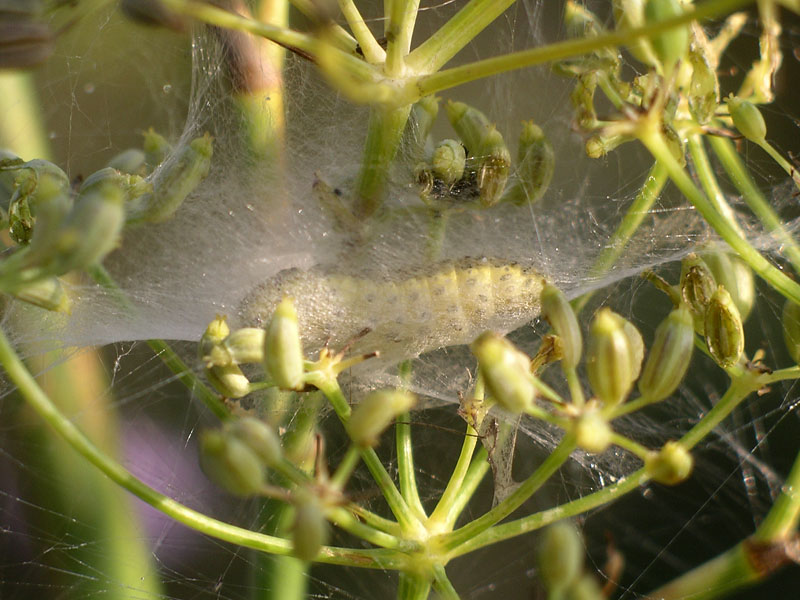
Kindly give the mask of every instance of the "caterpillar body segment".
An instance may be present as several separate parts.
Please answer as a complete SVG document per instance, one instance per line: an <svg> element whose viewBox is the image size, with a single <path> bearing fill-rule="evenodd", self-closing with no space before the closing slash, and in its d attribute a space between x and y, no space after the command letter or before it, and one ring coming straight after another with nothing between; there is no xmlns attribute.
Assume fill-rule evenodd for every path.
<svg viewBox="0 0 800 600"><path fill-rule="evenodd" d="M417 356L422 353L442 347L469 343L486 329L505 333L527 323L539 314L541 293L544 283L542 276L532 268L500 260L467 258L457 261L438 262L417 273L400 273L385 278L368 278L333 273L320 268L284 270L257 287L239 305L239 318L242 326L265 326L279 302L289 295L296 306L305 351L310 355L327 343L334 348L350 342L365 330L369 331L355 343L354 352L379 351L384 359L395 361Z"/></svg>

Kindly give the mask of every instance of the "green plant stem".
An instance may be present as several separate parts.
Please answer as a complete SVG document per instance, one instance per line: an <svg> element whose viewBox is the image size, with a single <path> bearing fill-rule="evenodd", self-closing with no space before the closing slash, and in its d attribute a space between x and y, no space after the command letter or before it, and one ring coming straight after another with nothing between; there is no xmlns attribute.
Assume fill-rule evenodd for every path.
<svg viewBox="0 0 800 600"><path fill-rule="evenodd" d="M764 520L759 526L753 536L753 540L757 542L766 543L789 539L792 535L796 535L800 516L800 452L796 457L790 472L782 486L781 491Z"/></svg>
<svg viewBox="0 0 800 600"><path fill-rule="evenodd" d="M670 177L681 191L713 229L727 242L752 269L783 295L796 303L800 303L800 286L768 261L745 239L741 237L724 216L717 212L705 196L693 183L691 179L672 155L657 127L650 115L643 127L639 127L638 134L640 139L657 160L663 163Z"/></svg>
<svg viewBox="0 0 800 600"><path fill-rule="evenodd" d="M546 45L528 50L503 55L436 72L434 68L423 63L415 55L421 56L427 42L419 47L408 57L407 64L418 72L429 72L433 74L422 76L413 83L413 98L418 98L466 83L508 71L591 53L600 48L624 46L637 39L654 35L693 21L726 14L744 6L751 4L753 0L709 0L677 17L642 27L620 32L613 32L595 37L570 40ZM437 52L425 49L432 57ZM434 64L445 64L439 59ZM494 0L485 0L488 5ZM501 0L504 4L509 0Z"/></svg>
<svg viewBox="0 0 800 600"><path fill-rule="evenodd" d="M343 28L339 24L329 25L329 34L334 45L344 51L353 54L359 42ZM319 7L315 4L316 0L289 0L291 4L312 21L319 19Z"/></svg>
<svg viewBox="0 0 800 600"><path fill-rule="evenodd" d="M471 0L465 6L436 32L412 52L408 56L406 62L409 69L418 73L432 73L437 71L454 56L509 7L513 4L516 0Z"/></svg>
<svg viewBox="0 0 800 600"><path fill-rule="evenodd" d="M370 30L358 9L352 0L338 0L338 5L360 48L366 61L371 64L379 64L385 61L386 53L379 44Z"/></svg>
<svg viewBox="0 0 800 600"><path fill-rule="evenodd" d="M399 416L396 421L395 430L396 447L398 466L398 475L400 491L410 509L414 512L417 519L424 521L427 517L418 491L414 466L413 447L412 443L410 413L406 412Z"/></svg>
<svg viewBox="0 0 800 600"><path fill-rule="evenodd" d="M198 397L205 406L218 418L223 421L230 419L231 415L218 395L214 392L202 381L195 374L164 340L153 339L147 341L148 345L153 351L189 390ZM105 268L98 264L88 268L88 273L96 283L111 293L117 303L124 309L130 312L135 311L133 306Z"/></svg>
<svg viewBox="0 0 800 600"><path fill-rule="evenodd" d="M36 382L14 351L7 338L4 331L0 330L0 362L11 380L33 409L76 451L113 481L145 502L176 521L212 537L242 546L276 554L290 554L293 546L288 540L262 534L221 522L189 508L151 488L135 477L120 464L101 451L64 415L53 404ZM328 563L382 569L386 568L403 569L406 564L405 557L389 550L365 550L329 547L324 547L316 560Z"/></svg>
<svg viewBox="0 0 800 600"><path fill-rule="evenodd" d="M775 236L782 246L796 273L800 273L800 246L794 238L785 228L780 218L755 184L749 174L733 144L730 140L719 136L707 136L710 144L716 156L749 207L767 228L770 233Z"/></svg>
<svg viewBox="0 0 800 600"><path fill-rule="evenodd" d="M384 15L388 17L389 27L385 34L388 42L386 56L385 73L392 78L403 76L405 68L404 59L409 51L419 6L419 0L394 0L391 5L391 13Z"/></svg>
<svg viewBox="0 0 800 600"><path fill-rule="evenodd" d="M397 600L428 600L431 587L431 581L429 578L416 574L400 572L399 577L399 581L396 596Z"/></svg>
<svg viewBox="0 0 800 600"><path fill-rule="evenodd" d="M360 456L359 449L352 443L348 448L344 456L330 480L331 485L340 490L343 490L346 483L357 466Z"/></svg>
<svg viewBox="0 0 800 600"><path fill-rule="evenodd" d="M334 507L327 510L327 517L336 525L342 529L376 546L389 549L399 550L405 553L413 552L419 549L419 544L403 540L397 537L374 528L367 524L363 523L353 515L354 514L344 508Z"/></svg>
<svg viewBox="0 0 800 600"><path fill-rule="evenodd" d="M613 432L612 437L612 443L630 452L642 460L649 454L650 450L638 443L622 435Z"/></svg>
<svg viewBox="0 0 800 600"><path fill-rule="evenodd" d="M443 566L439 565L435 565L433 568L434 579L433 584L434 588L442 600L459 600L460 596L450 581Z"/></svg>
<svg viewBox="0 0 800 600"><path fill-rule="evenodd" d="M445 489L428 521L428 529L432 531L445 531L450 529L458 516L452 514L458 496L464 492L463 487L471 462L478 439L477 431L471 426L467 425L466 432L458 460L451 476Z"/></svg>
<svg viewBox="0 0 800 600"><path fill-rule="evenodd" d="M530 498L558 469L567 459L576 446L574 436L569 432L538 468L526 479L506 498L485 514L451 533L440 536L443 550L450 551L467 542L503 519L508 516Z"/></svg>
<svg viewBox="0 0 800 600"><path fill-rule="evenodd" d="M790 176L797 187L800 188L800 175L795 167L788 162L766 139L754 142L760 147Z"/></svg>
<svg viewBox="0 0 800 600"><path fill-rule="evenodd" d="M575 367L564 368L562 363L563 372L569 388L571 401L575 406L582 407L585 403L585 399L581 383Z"/></svg>

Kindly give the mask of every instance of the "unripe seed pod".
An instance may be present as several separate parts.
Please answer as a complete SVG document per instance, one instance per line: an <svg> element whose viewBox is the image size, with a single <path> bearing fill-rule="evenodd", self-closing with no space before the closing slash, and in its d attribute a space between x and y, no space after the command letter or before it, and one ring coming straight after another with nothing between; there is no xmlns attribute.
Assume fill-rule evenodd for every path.
<svg viewBox="0 0 800 600"><path fill-rule="evenodd" d="M623 319L623 330L628 339L630 351L630 357L632 369L632 377L634 381L640 376L645 353L645 348L643 339L640 332L630 321Z"/></svg>
<svg viewBox="0 0 800 600"><path fill-rule="evenodd" d="M573 432L578 446L584 450L591 453L602 453L611 445L612 437L612 429L606 420L596 411L587 411L575 420L573 426Z"/></svg>
<svg viewBox="0 0 800 600"><path fill-rule="evenodd" d="M347 426L348 433L355 444L362 447L371 447L376 445L381 434L397 416L409 410L416 403L416 398L413 394L400 390L380 390L368 394L354 410Z"/></svg>
<svg viewBox="0 0 800 600"><path fill-rule="evenodd" d="M595 394L607 406L614 406L622 402L629 393L634 381L634 373L636 369L633 363L633 350L629 336L624 329L625 319L608 309L603 307L596 315L591 325L586 366L590 383Z"/></svg>
<svg viewBox="0 0 800 600"><path fill-rule="evenodd" d="M579 576L583 569L585 554L584 544L580 534L572 523L565 520L556 522L544 530L538 551L538 574L548 591L563 589L573 583Z"/></svg>
<svg viewBox="0 0 800 600"><path fill-rule="evenodd" d="M659 452L651 452L645 460L645 468L647 473L654 481L667 485L675 485L687 479L691 473L693 466L693 459L691 454L680 442L670 441L665 444Z"/></svg>
<svg viewBox="0 0 800 600"><path fill-rule="evenodd" d="M495 127L491 125L486 134L477 160L479 164L477 181L480 194L481 203L487 207L492 206L498 202L502 196L510 173L511 161L510 153L500 133Z"/></svg>
<svg viewBox="0 0 800 600"><path fill-rule="evenodd" d="M143 148L145 155L146 165L150 171L154 170L169 154L173 150L168 141L161 135L154 131L155 130L151 128L144 133Z"/></svg>
<svg viewBox="0 0 800 600"><path fill-rule="evenodd" d="M553 175L555 163L555 155L552 145L539 126L530 121L525 121L523 125L518 148L516 176L512 185L505 196L505 200L521 205L525 203L534 203L542 197L548 188Z"/></svg>
<svg viewBox="0 0 800 600"><path fill-rule="evenodd" d="M51 277L28 284L14 290L13 295L20 300L51 311L69 314L71 308L71 302L68 296L65 292L59 279L55 277Z"/></svg>
<svg viewBox="0 0 800 600"><path fill-rule="evenodd" d="M684 304L669 314L656 329L655 338L644 367L642 375L638 382L638 387L642 396L653 402L657 402L671 395L681 382L690 364L694 343L694 328L692 314Z"/></svg>
<svg viewBox="0 0 800 600"><path fill-rule="evenodd" d="M292 536L294 555L300 560L311 561L316 557L323 545L325 545L329 536L329 527L319 503L314 498L298 502L295 506L295 515Z"/></svg>
<svg viewBox="0 0 800 600"><path fill-rule="evenodd" d="M238 366L233 364L229 364L224 366L214 366L206 369L206 377L215 389L223 396L227 398L241 398L249 394L252 388L250 382Z"/></svg>
<svg viewBox="0 0 800 600"><path fill-rule="evenodd" d="M718 285L722 285L730 294L739 311L743 321L746 321L755 303L755 284L753 272L749 266L736 255L715 248L710 252L703 254L703 259Z"/></svg>
<svg viewBox="0 0 800 600"><path fill-rule="evenodd" d="M561 596L562 600L605 600L606 596L596 578L589 573L584 573L570 586L565 590L563 595Z"/></svg>
<svg viewBox="0 0 800 600"><path fill-rule="evenodd" d="M123 173L142 175L145 173L145 153L141 150L137 148L131 148L121 152L115 156L108 162L107 167L114 169Z"/></svg>
<svg viewBox="0 0 800 600"><path fill-rule="evenodd" d="M235 421L230 427L231 434L247 445L258 457L266 467L271 467L279 463L283 456L280 438L272 427L260 420L252 417L244 417Z"/></svg>
<svg viewBox="0 0 800 600"><path fill-rule="evenodd" d="M262 363L264 359L264 350L266 334L266 330L259 328L242 328L235 331L225 338L223 344L233 364L253 364Z"/></svg>
<svg viewBox="0 0 800 600"><path fill-rule="evenodd" d="M542 314L546 318L561 341L562 357L562 365L567 368L575 368L580 361L583 345L581 330L574 311L563 293L557 288L547 283L541 293Z"/></svg>
<svg viewBox="0 0 800 600"><path fill-rule="evenodd" d="M650 44L655 55L665 70L670 70L687 52L689 44L689 31L687 25L676 27L650 37ZM653 24L683 15L683 10L678 0L646 0L644 8L645 24Z"/></svg>
<svg viewBox="0 0 800 600"><path fill-rule="evenodd" d="M208 431L201 436L200 445L201 466L203 470L210 479L231 493L240 496L251 496L261 491L265 484L265 470L259 458L253 450L240 440L236 438L219 431Z"/></svg>
<svg viewBox="0 0 800 600"><path fill-rule="evenodd" d="M767 130L765 121L758 107L749 101L741 99L731 94L726 100L733 123L739 132L748 140L758 143L764 142L766 137Z"/></svg>
<svg viewBox="0 0 800 600"><path fill-rule="evenodd" d="M730 367L737 363L744 350L744 334L742 320L736 307L727 291L723 286L718 286L717 290L708 306L705 317L705 338L709 351L718 364L724 368Z"/></svg>
<svg viewBox="0 0 800 600"><path fill-rule="evenodd" d="M503 337L493 332L485 332L469 346L479 362L479 366L486 385L492 396L503 408L515 414L523 413L533 407L535 389L530 372L530 359Z"/></svg>
<svg viewBox="0 0 800 600"><path fill-rule="evenodd" d="M435 149L434 149L431 162L434 174L440 178L446 185L450 186L463 177L466 163L466 153L462 144L452 139L446 139L438 143Z"/></svg>
<svg viewBox="0 0 800 600"><path fill-rule="evenodd" d="M281 389L290 390L301 390L304 386L304 360L297 315L292 299L286 297L277 306L267 329L264 348L264 363L267 374Z"/></svg>
<svg viewBox="0 0 800 600"><path fill-rule="evenodd" d="M471 155L478 156L482 153L485 138L492 125L482 112L462 102L449 101L444 105L448 118L452 126Z"/></svg>
<svg viewBox="0 0 800 600"><path fill-rule="evenodd" d="M784 338L787 349L792 359L795 363L800 364L800 306L790 300L786 300L783 308L782 321Z"/></svg>
<svg viewBox="0 0 800 600"><path fill-rule="evenodd" d="M704 331L704 324L706 309L717 287L716 281L706 264L693 252L682 261L681 270L680 290L682 299L692 314L696 331L702 335Z"/></svg>

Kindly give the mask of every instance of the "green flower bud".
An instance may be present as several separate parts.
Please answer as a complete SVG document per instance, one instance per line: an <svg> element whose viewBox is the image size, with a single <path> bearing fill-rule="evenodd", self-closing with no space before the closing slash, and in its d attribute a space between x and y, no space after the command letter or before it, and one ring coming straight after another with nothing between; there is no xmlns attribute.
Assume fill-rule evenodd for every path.
<svg viewBox="0 0 800 600"><path fill-rule="evenodd" d="M762 115L757 106L746 100L741 99L731 94L726 100L733 123L739 132L747 139L757 143L761 143L765 141L767 131L766 124Z"/></svg>
<svg viewBox="0 0 800 600"><path fill-rule="evenodd" d="M513 185L509 189L504 199L519 205L527 203L533 203L542 198L548 188L553 175L555 163L555 156L553 148L550 142L539 127L531 121L523 123L518 149L516 174Z"/></svg>
<svg viewBox="0 0 800 600"><path fill-rule="evenodd" d="M544 529L538 551L538 573L542 581L549 591L564 589L575 581L582 572L585 558L585 551L583 541L580 534L572 523L565 521L559 521Z"/></svg>
<svg viewBox="0 0 800 600"><path fill-rule="evenodd" d="M707 307L717 287L716 281L704 261L695 254L690 254L682 261L680 287L681 297L693 316L695 330L702 335L704 331L704 322Z"/></svg>
<svg viewBox="0 0 800 600"><path fill-rule="evenodd" d="M656 329L654 342L651 348L638 385L640 393L650 401L657 402L671 395L681 382L690 364L694 343L694 327L692 314L684 304L670 313Z"/></svg>
<svg viewBox="0 0 800 600"><path fill-rule="evenodd" d="M154 170L157 166L163 162L168 155L172 152L172 148L168 141L161 135L151 128L144 133L143 148L145 155L146 165L150 171Z"/></svg>
<svg viewBox="0 0 800 600"><path fill-rule="evenodd" d="M644 342L640 332L630 321L624 319L623 330L628 339L633 380L635 381L640 375L644 358L645 350Z"/></svg>
<svg viewBox="0 0 800 600"><path fill-rule="evenodd" d="M607 406L614 406L622 402L628 395L635 379L634 374L638 368L635 364L634 349L631 342L630 334L625 331L625 319L606 307L597 312L590 329L586 368L590 383L595 394Z"/></svg>
<svg viewBox="0 0 800 600"><path fill-rule="evenodd" d="M491 126L485 136L480 154L477 158L478 164L478 185L481 203L487 207L492 206L500 200L506 185L510 171L511 163L510 153L500 133L495 127Z"/></svg>
<svg viewBox="0 0 800 600"><path fill-rule="evenodd" d="M706 343L711 354L718 364L724 368L730 367L737 363L744 350L744 331L741 317L727 290L722 286L718 286L717 290L708 306L705 317L705 335Z"/></svg>
<svg viewBox="0 0 800 600"><path fill-rule="evenodd" d="M265 466L272 467L280 462L283 456L280 438L272 427L260 420L252 417L244 417L235 421L230 427L230 433L244 443L255 453Z"/></svg>
<svg viewBox="0 0 800 600"><path fill-rule="evenodd" d="M612 151L621 144L631 141L632 137L620 135L609 135L597 134L588 138L585 145L585 149L586 153L589 158L602 158Z"/></svg>
<svg viewBox="0 0 800 600"><path fill-rule="evenodd" d="M562 600L605 600L606 596L596 578L589 573L584 573L570 586L565 590L563 595L561 596Z"/></svg>
<svg viewBox="0 0 800 600"><path fill-rule="evenodd" d="M682 25L652 36L649 41L654 54L664 69L669 71L686 53L689 46L689 30L687 25ZM653 24L674 18L684 14L679 0L645 0L644 15L646 24Z"/></svg>
<svg viewBox="0 0 800 600"><path fill-rule="evenodd" d="M670 441L665 444L659 452L651 452L645 460L645 468L647 473L654 481L667 485L675 485L687 479L691 473L693 466L693 459L690 453L680 442Z"/></svg>
<svg viewBox="0 0 800 600"><path fill-rule="evenodd" d="M437 176L448 186L450 186L463 177L466 161L466 155L465 150L462 144L452 139L446 139L438 143L433 152L432 159L432 163L433 173Z"/></svg>
<svg viewBox="0 0 800 600"><path fill-rule="evenodd" d="M103 186L112 185L118 187L123 194L126 210L130 213L135 213L143 199L148 198L153 189L152 184L139 175L124 173L111 167L107 167L91 174L82 184L79 193L84 194Z"/></svg>
<svg viewBox="0 0 800 600"><path fill-rule="evenodd" d="M724 286L731 296L738 309L743 321L746 321L755 303L755 284L753 272L749 266L736 255L719 249L713 249L703 255L703 259L718 284Z"/></svg>
<svg viewBox="0 0 800 600"><path fill-rule="evenodd" d="M68 296L65 292L59 279L55 277L51 277L27 284L14 290L13 295L20 300L51 311L63 313L69 313L71 309L71 302Z"/></svg>
<svg viewBox="0 0 800 600"><path fill-rule="evenodd" d="M229 364L224 366L214 366L206 369L206 377L211 384L223 397L236 399L241 398L247 395L251 392L251 385L248 379L237 365Z"/></svg>
<svg viewBox="0 0 800 600"><path fill-rule="evenodd" d="M541 294L542 313L561 340L562 364L567 368L575 368L580 361L583 341L579 323L573 310L562 291L548 283L544 287Z"/></svg>
<svg viewBox="0 0 800 600"><path fill-rule="evenodd" d="M234 364L256 364L264 362L264 349L266 334L266 330L259 328L243 328L235 331L225 338L223 345L227 352L231 362Z"/></svg>
<svg viewBox="0 0 800 600"><path fill-rule="evenodd" d="M143 175L146 169L145 160L146 162L145 153L141 150L136 148L132 148L123 151L116 155L108 162L107 167L114 169L123 173L132 174Z"/></svg>
<svg viewBox="0 0 800 600"><path fill-rule="evenodd" d="M291 299L287 297L282 300L276 308L267 330L264 348L264 363L267 374L281 389L294 390L301 390L304 386L304 360L298 324L297 314Z"/></svg>
<svg viewBox="0 0 800 600"><path fill-rule="evenodd" d="M376 445L381 434L397 416L409 410L416 403L416 398L413 394L399 390L383 390L372 392L366 396L353 412L347 427L348 432L353 442L362 447L371 447Z"/></svg>
<svg viewBox="0 0 800 600"><path fill-rule="evenodd" d="M719 101L719 85L716 72L711 66L703 50L698 46L690 48L689 58L692 69L692 74L689 87L688 100L690 111L699 124L706 124L714 117Z"/></svg>
<svg viewBox="0 0 800 600"><path fill-rule="evenodd" d="M48 161L36 159L24 163L10 164L7 168L14 173L14 189L9 204L9 235L19 244L25 245L31 242L34 237L38 237L40 246L52 247L51 240L62 223L66 215L72 207L70 192L71 187L68 177L59 167Z"/></svg>
<svg viewBox="0 0 800 600"><path fill-rule="evenodd" d="M450 123L471 155L478 156L482 155L484 142L488 131L492 126L485 115L480 111L462 102L449 101L444 105Z"/></svg>
<svg viewBox="0 0 800 600"><path fill-rule="evenodd" d="M317 500L309 499L298 502L295 506L295 514L292 535L294 554L299 560L311 561L317 556L320 550L327 542L329 535L329 527L322 509Z"/></svg>
<svg viewBox="0 0 800 600"><path fill-rule="evenodd" d="M210 479L231 493L240 496L249 496L259 493L266 483L265 470L257 454L239 439L219 431L207 431L200 438L200 460L202 469Z"/></svg>
<svg viewBox="0 0 800 600"><path fill-rule="evenodd" d="M608 422L596 411L590 410L580 415L573 423L573 434L575 435L577 446L590 453L602 453L611 445L612 439L612 430Z"/></svg>
<svg viewBox="0 0 800 600"><path fill-rule="evenodd" d="M214 320L210 322L202 336L200 342L199 355L207 366L218 365L224 365L230 363L229 357L222 343L230 333L230 329L224 316L217 315ZM214 351L221 353L216 356L211 356Z"/></svg>
<svg viewBox="0 0 800 600"><path fill-rule="evenodd" d="M530 359L503 337L493 332L485 332L474 341L470 347L479 362L479 366L486 385L494 399L505 409L516 414L524 412L532 408L535 394L535 389L530 372Z"/></svg>
<svg viewBox="0 0 800 600"><path fill-rule="evenodd" d="M783 306L782 321L784 338L787 349L792 359L795 363L800 364L800 306L788 299Z"/></svg>

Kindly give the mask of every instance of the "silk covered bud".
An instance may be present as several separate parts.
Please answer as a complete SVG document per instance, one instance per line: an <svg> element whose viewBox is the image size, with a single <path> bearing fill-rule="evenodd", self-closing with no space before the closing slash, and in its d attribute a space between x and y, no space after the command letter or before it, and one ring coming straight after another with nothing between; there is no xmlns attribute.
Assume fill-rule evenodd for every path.
<svg viewBox="0 0 800 600"><path fill-rule="evenodd" d="M437 144L433 152L431 163L434 174L442 180L446 185L450 186L463 177L466 161L466 155L465 150L462 144L452 139L445 139Z"/></svg>
<svg viewBox="0 0 800 600"><path fill-rule="evenodd" d="M301 560L310 561L316 557L323 545L327 543L329 535L329 527L322 508L316 499L310 498L301 500L295 504L295 514L292 532L292 538L294 555Z"/></svg>
<svg viewBox="0 0 800 600"><path fill-rule="evenodd" d="M145 154L145 160L147 168L152 171L170 154L172 148L168 141L161 135L151 128L143 134L143 150Z"/></svg>
<svg viewBox="0 0 800 600"><path fill-rule="evenodd" d="M685 305L681 305L667 316L656 329L655 338L638 383L639 392L650 401L657 402L671 395L682 381L691 361L694 344L694 327L692 314Z"/></svg>
<svg viewBox="0 0 800 600"><path fill-rule="evenodd" d="M692 73L689 87L688 98L689 107L692 114L700 124L706 124L714 117L719 103L719 85L715 68L711 67L703 49L699 46L690 48L689 58L692 69Z"/></svg>
<svg viewBox="0 0 800 600"><path fill-rule="evenodd" d="M576 419L573 424L573 433L575 437L577 445L584 450L591 453L602 453L611 445L612 439L612 429L606 420L595 410L587 410Z"/></svg>
<svg viewBox="0 0 800 600"><path fill-rule="evenodd" d="M634 324L623 318L623 330L628 339L633 380L635 380L640 376L645 353L645 348L643 339L639 331Z"/></svg>
<svg viewBox="0 0 800 600"><path fill-rule="evenodd" d="M688 478L693 468L693 459L691 454L679 441L669 441L657 452L651 452L645 460L645 469L647 473L654 481L667 485L675 485Z"/></svg>
<svg viewBox="0 0 800 600"><path fill-rule="evenodd" d="M224 339L223 345L228 354L230 361L234 364L253 364L262 363L264 359L264 349L266 334L266 330L259 328L242 328L234 331Z"/></svg>
<svg viewBox="0 0 800 600"><path fill-rule="evenodd" d="M462 102L449 101L444 105L450 123L471 155L479 156L482 152L484 141L491 124L485 115L480 111Z"/></svg>
<svg viewBox="0 0 800 600"><path fill-rule="evenodd" d="M203 470L210 479L234 495L243 496L249 496L259 493L267 482L264 468L257 454L243 442L237 438L219 431L207 431L200 438L200 448L201 466Z"/></svg>
<svg viewBox="0 0 800 600"><path fill-rule="evenodd" d="M584 544L580 534L572 523L565 521L560 521L551 525L544 530L538 551L538 574L542 581L549 591L562 590L576 581L583 569L585 554Z"/></svg>
<svg viewBox="0 0 800 600"><path fill-rule="evenodd" d="M136 211L139 203L152 192L152 184L138 174L131 174L123 172L111 167L106 167L91 174L82 184L79 193L84 194L107 185L112 185L120 189L123 194L126 210L129 214Z"/></svg>
<svg viewBox="0 0 800 600"><path fill-rule="evenodd" d="M680 286L681 297L693 316L695 330L702 335L704 331L704 322L706 309L717 287L716 282L711 272L702 259L692 253L682 260Z"/></svg>
<svg viewBox="0 0 800 600"><path fill-rule="evenodd" d="M69 180L66 174L56 165L48 161L36 159L20 164L7 166L15 175L13 182L14 189L8 206L9 234L14 241L23 245L30 243L34 237L39 238L38 246L50 248L52 239L72 206Z"/></svg>
<svg viewBox="0 0 800 600"><path fill-rule="evenodd" d="M586 368L590 383L595 394L606 406L614 406L622 402L628 395L635 379L635 374L639 368L635 363L635 349L632 345L630 334L625 331L625 319L607 308L603 308L596 314L590 329Z"/></svg>
<svg viewBox="0 0 800 600"><path fill-rule="evenodd" d="M492 125L487 131L480 150L480 154L476 157L478 161L478 185L481 203L487 207L492 206L499 201L504 191L509 176L511 165L510 153L500 132Z"/></svg>
<svg viewBox="0 0 800 600"><path fill-rule="evenodd" d="M272 427L257 418L249 417L244 417L235 421L230 427L231 434L247 445L258 457L266 467L271 467L280 462L283 455L280 439Z"/></svg>
<svg viewBox="0 0 800 600"><path fill-rule="evenodd" d="M730 367L737 363L744 350L744 335L742 319L727 290L722 286L718 286L717 290L710 302L705 315L705 339L710 353L717 363L724 368Z"/></svg>
<svg viewBox="0 0 800 600"><path fill-rule="evenodd" d="M354 444L363 447L371 447L377 445L379 437L395 418L410 409L416 403L416 398L413 394L400 390L381 390L369 393L354 410L347 426L348 432Z"/></svg>
<svg viewBox="0 0 800 600"><path fill-rule="evenodd" d="M71 309L71 301L66 293L60 280L56 277L50 277L20 287L13 290L13 294L17 299L54 312L65 313L69 313Z"/></svg>
<svg viewBox="0 0 800 600"><path fill-rule="evenodd" d="M682 25L667 30L652 36L649 41L654 54L658 59L665 70L670 70L687 52L689 45L689 30L687 25ZM644 13L645 23L649 25L672 19L684 14L679 0L645 0Z"/></svg>
<svg viewBox="0 0 800 600"><path fill-rule="evenodd" d="M731 94L726 100L733 123L739 132L748 140L758 143L764 142L766 137L767 129L763 116L757 106L750 102L739 98Z"/></svg>
<svg viewBox="0 0 800 600"><path fill-rule="evenodd" d="M279 388L287 390L301 390L304 386L304 360L297 315L292 299L286 297L279 303L267 328L264 349L264 363L267 374Z"/></svg>
<svg viewBox="0 0 800 600"><path fill-rule="evenodd" d="M784 304L782 316L783 333L786 346L789 353L792 359L795 363L800 364L800 306L788 299Z"/></svg>
<svg viewBox="0 0 800 600"><path fill-rule="evenodd" d="M738 309L743 321L746 321L755 303L755 282L752 270L747 264L736 255L719 249L714 249L703 254L703 260L708 267L718 285L724 286L731 296Z"/></svg>
<svg viewBox="0 0 800 600"><path fill-rule="evenodd" d="M107 164L107 166L123 173L142 175L145 171L146 167L145 162L146 160L144 151L137 148L131 148L121 152L112 158Z"/></svg>
<svg viewBox="0 0 800 600"><path fill-rule="evenodd" d="M514 182L506 194L505 200L521 205L527 202L533 203L542 198L548 188L554 172L555 162L555 155L552 145L539 126L531 121L525 121L523 126L519 142L515 177Z"/></svg>
<svg viewBox="0 0 800 600"><path fill-rule="evenodd" d="M535 389L530 372L530 359L502 336L492 332L485 332L474 341L470 347L479 362L480 371L492 396L503 408L515 414L524 412L533 407Z"/></svg>
<svg viewBox="0 0 800 600"><path fill-rule="evenodd" d="M561 340L562 364L567 368L575 368L580 361L583 345L581 330L574 311L562 291L548 283L544 287L541 294L542 313Z"/></svg>

